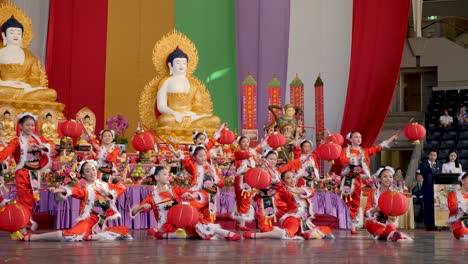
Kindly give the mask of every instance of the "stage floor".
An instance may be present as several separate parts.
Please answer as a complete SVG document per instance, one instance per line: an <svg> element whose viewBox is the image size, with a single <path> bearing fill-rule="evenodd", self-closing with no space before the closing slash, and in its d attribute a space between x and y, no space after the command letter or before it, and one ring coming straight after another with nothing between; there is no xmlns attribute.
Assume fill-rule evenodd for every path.
<svg viewBox="0 0 468 264"><path fill-rule="evenodd" d="M334 230L335 240L311 240L307 241L287 240L243 240L235 242L222 241L182 240L155 240L146 236L146 230L134 230L133 234L135 239L131 241L95 242L26 242L10 241L8 233L0 232L0 262L5 263L191 263L292 263L296 262L309 263L465 263L468 255L468 241L455 240L450 231L427 232L421 230L407 231L416 240L408 243L400 243L372 240L365 230L359 231L358 235L351 236L347 230Z"/></svg>

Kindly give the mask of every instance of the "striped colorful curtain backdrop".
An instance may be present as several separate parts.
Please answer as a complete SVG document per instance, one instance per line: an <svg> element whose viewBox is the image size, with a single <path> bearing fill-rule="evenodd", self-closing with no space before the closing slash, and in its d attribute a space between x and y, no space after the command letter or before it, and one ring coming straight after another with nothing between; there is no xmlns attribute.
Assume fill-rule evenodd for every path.
<svg viewBox="0 0 468 264"><path fill-rule="evenodd" d="M155 75L152 59L152 50L155 43L172 29L175 28L188 36L197 45L200 62L195 75L206 84L212 95L214 104L214 112L233 129L241 130L241 82L250 73L257 83L257 126L261 129L267 120L268 106L267 84L275 76L281 85L283 103L289 103L289 85L296 75L304 82L304 122L306 126L315 126L315 102L313 85L319 73L324 83L324 98L325 126L334 132L341 129L344 107L353 99L347 96L348 79L360 80L349 75L358 72L359 61L353 63L350 69L351 54L355 54L355 42L353 36L359 19L371 25L385 9L373 9L369 11L373 16L353 17L353 9L366 4L365 0L222 0L155 0L151 1L141 0L54 0L14 1L29 14L35 26L37 46L33 52L44 59L51 86L58 91L59 101L66 104L65 114L69 117L74 117L77 111L86 105L96 113L99 129L103 128L105 118L121 113L131 122L130 131L135 131L138 119L138 98L144 87ZM391 12L399 15L388 18L391 23L403 25L407 22L408 0L398 0ZM400 59L388 60L377 56L373 62L387 64L389 68L398 69ZM389 46L401 46L404 38L381 38L377 44L384 42ZM385 30L392 30L392 36L404 34L405 28L386 26ZM394 89L392 71L385 89ZM353 117L354 122L365 122L369 117L357 120ZM312 138L315 132L309 129L307 135ZM355 89L360 85L354 81L350 84ZM354 116L355 109L343 116ZM402 56L397 49L393 56ZM370 137L366 142L376 140Z"/></svg>

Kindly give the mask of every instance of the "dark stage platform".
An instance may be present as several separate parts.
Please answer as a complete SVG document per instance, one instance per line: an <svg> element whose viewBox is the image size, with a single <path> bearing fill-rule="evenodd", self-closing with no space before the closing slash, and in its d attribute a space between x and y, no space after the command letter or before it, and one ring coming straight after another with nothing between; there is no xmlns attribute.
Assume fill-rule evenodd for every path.
<svg viewBox="0 0 468 264"><path fill-rule="evenodd" d="M418 231L411 231L407 232L416 240L412 242L400 243L372 240L365 230L359 231L358 235L351 236L347 230L334 230L335 240L311 240L307 241L287 240L243 240L236 242L230 242L222 240L214 241L190 240L156 240L146 236L146 230L133 230L135 240L131 241L97 242L19 242L9 240L9 235L5 232L0 232L0 263L7 263L179 263L351 263L466 263L468 255L468 242L454 239L451 232L445 231L434 232Z"/></svg>

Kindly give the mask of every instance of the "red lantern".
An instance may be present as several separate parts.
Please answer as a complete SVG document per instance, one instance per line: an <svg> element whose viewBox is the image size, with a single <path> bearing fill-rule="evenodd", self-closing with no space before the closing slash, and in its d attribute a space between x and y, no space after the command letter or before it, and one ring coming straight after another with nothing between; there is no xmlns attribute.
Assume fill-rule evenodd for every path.
<svg viewBox="0 0 468 264"><path fill-rule="evenodd" d="M406 213L408 209L409 206L408 201L406 196L399 192L391 191L386 191L380 195L378 202L378 206L381 211L387 216L400 216Z"/></svg>
<svg viewBox="0 0 468 264"><path fill-rule="evenodd" d="M220 132L220 136L217 141L221 144L228 144L226 145L232 144L235 140L236 138L235 133L228 129L224 129Z"/></svg>
<svg viewBox="0 0 468 264"><path fill-rule="evenodd" d="M406 125L404 129L405 136L410 140L413 141L413 144L420 144L420 142L419 140L425 137L426 133L426 129L421 125L417 123L411 123L407 125Z"/></svg>
<svg viewBox="0 0 468 264"><path fill-rule="evenodd" d="M77 137L81 136L82 132L82 127L77 121L73 120L68 120L64 122L61 127L62 133L65 136L73 138L77 138Z"/></svg>
<svg viewBox="0 0 468 264"><path fill-rule="evenodd" d="M153 134L147 131L145 131L135 135L132 140L132 144L135 150L139 151L140 152L146 152L153 149L155 142Z"/></svg>
<svg viewBox="0 0 468 264"><path fill-rule="evenodd" d="M193 227L198 223L199 219L199 213L196 209L191 206L187 204L177 204L169 209L167 217L167 221L171 224L172 224L179 228Z"/></svg>
<svg viewBox="0 0 468 264"><path fill-rule="evenodd" d="M28 225L32 217L31 212L28 208L21 204L15 203L8 204L0 208L0 230L7 231L11 233L16 232Z"/></svg>
<svg viewBox="0 0 468 264"><path fill-rule="evenodd" d="M245 176L245 180L248 185L254 188L259 189L266 189L271 183L271 177L267 171L257 168L251 168L246 172Z"/></svg>
<svg viewBox="0 0 468 264"><path fill-rule="evenodd" d="M279 133L276 132L269 136L269 137L267 141L268 144L271 148L275 149L283 146L286 144L286 140L284 136L280 133Z"/></svg>
<svg viewBox="0 0 468 264"><path fill-rule="evenodd" d="M327 137L325 141L328 142L332 142L341 146L341 144L342 146L344 142L344 138L340 133L337 133L333 134Z"/></svg>
<svg viewBox="0 0 468 264"><path fill-rule="evenodd" d="M329 164L334 164L334 160L339 158L341 154L342 148L341 146L335 143L331 142L326 142L326 143L319 145L317 151L320 158L320 159L329 161Z"/></svg>

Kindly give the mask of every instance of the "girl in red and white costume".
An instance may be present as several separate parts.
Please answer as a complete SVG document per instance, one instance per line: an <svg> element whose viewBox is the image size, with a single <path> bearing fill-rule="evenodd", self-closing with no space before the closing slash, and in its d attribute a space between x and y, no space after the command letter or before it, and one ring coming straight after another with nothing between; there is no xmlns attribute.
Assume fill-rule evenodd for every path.
<svg viewBox="0 0 468 264"><path fill-rule="evenodd" d="M73 241L118 240L123 239L127 240L132 239L128 227L124 226L107 227L107 220L119 218L120 214L116 207L116 203L117 197L123 194L126 188L123 184L117 184L107 183L97 179L97 163L93 160L84 160L78 164L78 171L82 177L86 178L86 185L78 187L61 186L53 191L59 194L64 199L70 196L81 200L79 216L76 220L77 224L71 229L41 234L25 234L24 241L39 241L43 240L52 241Z"/></svg>
<svg viewBox="0 0 468 264"><path fill-rule="evenodd" d="M399 137L395 135L378 145L368 148L363 148L360 146L362 142L362 136L358 131L349 133L346 138L352 143L345 148L343 148L340 157L340 163L343 167L341 175L343 176L340 189L341 195L350 209L350 213L352 221L352 225L351 234L356 234L356 228L362 224L362 212L360 208L361 188L364 181L370 180L370 173L369 169L370 165L370 157L381 151L383 147L389 148L389 144Z"/></svg>
<svg viewBox="0 0 468 264"><path fill-rule="evenodd" d="M97 155L98 169L102 174L102 180L107 182L112 174L117 171L116 165L119 161L118 158L121 153L121 149L113 143L115 136L115 132L112 130L106 130L100 130L99 136L101 140L100 142L95 138L89 139L89 142L93 147L96 151Z"/></svg>
<svg viewBox="0 0 468 264"><path fill-rule="evenodd" d="M451 192L448 197L449 217L448 222L452 227L452 231L455 238L464 240L468 240L468 175L463 172L458 178L461 186L459 190Z"/></svg>
<svg viewBox="0 0 468 264"><path fill-rule="evenodd" d="M371 191L369 194L365 210L365 217L366 215L365 225L366 229L370 232L374 239L396 241L400 242L405 241L412 241L412 239L407 235L397 230L397 217L390 217L385 215L379 210L378 201L381 194L387 191L391 191L393 183L394 168L386 166L379 169L376 173L380 186L376 189Z"/></svg>
<svg viewBox="0 0 468 264"><path fill-rule="evenodd" d="M224 178L221 177L219 171L211 164L207 160L207 152L204 146L200 146L192 148L191 157L186 157L180 153L175 151L171 146L169 148L178 159L183 159L183 165L186 171L192 175L190 186L190 191L198 191L205 192L208 201L201 210L204 216L209 222L214 222L216 218L217 205L216 196L219 188L224 188Z"/></svg>
<svg viewBox="0 0 468 264"><path fill-rule="evenodd" d="M21 204L27 207L31 212L35 202L40 199L38 189L40 188L42 171L50 167L52 163L51 155L55 147L54 143L45 139L41 136L34 134L35 128L36 116L29 112L18 115L21 131L19 137L14 138L10 142L0 153L0 162L7 160L12 156L15 158L16 164L15 179L17 195L16 201ZM31 229L36 229L37 225L31 218Z"/></svg>
<svg viewBox="0 0 468 264"><path fill-rule="evenodd" d="M186 229L177 228L173 225L167 222L167 214L170 208L175 205L183 199L190 201L190 205L197 209L204 208L208 200L208 196L204 193L200 191L191 191L175 186L171 186L169 172L167 168L159 166L151 173L155 178L157 184L154 188L153 192L144 199L140 204L133 207L131 213L132 217L141 212L148 212L152 209L157 222L157 226L154 234L157 239L197 238L201 237L205 239L210 239L216 235L223 237L227 240L233 241L238 240L242 237L235 233L223 229L218 225L207 223L202 217L199 223L193 228L184 228Z"/></svg>
<svg viewBox="0 0 468 264"><path fill-rule="evenodd" d="M252 189L244 180L244 176L248 169L256 167L256 161L260 154L262 147L266 145L266 140L271 133L269 133L262 142L254 149L249 147L250 145L250 139L245 136L240 136L237 140L239 147L234 153L236 173L234 185L235 189L236 202L232 213L231 214L231 218L237 221L239 230L247 231L251 230L245 226L246 222L250 222L254 220L254 209L251 203L251 198L253 194Z"/></svg>
<svg viewBox="0 0 468 264"><path fill-rule="evenodd" d="M295 159L290 161L283 166L278 170L281 172L290 171L294 171L295 175L298 179L298 186L302 187L303 186L312 187L314 180L320 180L320 174L318 164L318 156L317 152L313 150L313 143L309 140L303 140L300 144L296 144L293 151L294 153Z"/></svg>
<svg viewBox="0 0 468 264"><path fill-rule="evenodd" d="M208 135L205 131L201 132L197 131L194 131L192 137L193 137L194 145L190 147L193 148L197 146L204 146L207 152L207 160L211 162L211 152L215 145L216 145L216 141L220 138L221 132L222 130L227 128L227 123L223 123L218 130L214 133L213 137L208 139Z"/></svg>

